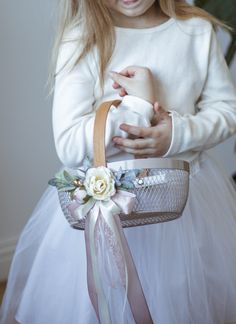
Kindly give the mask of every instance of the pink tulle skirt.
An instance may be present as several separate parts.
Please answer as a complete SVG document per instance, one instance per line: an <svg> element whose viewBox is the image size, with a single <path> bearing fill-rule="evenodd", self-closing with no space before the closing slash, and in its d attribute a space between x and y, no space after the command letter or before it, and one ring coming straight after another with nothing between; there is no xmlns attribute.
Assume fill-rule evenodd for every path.
<svg viewBox="0 0 236 324"><path fill-rule="evenodd" d="M236 191L226 173L205 152L193 166L191 172L189 198L183 214L179 219L165 223L125 229L125 234L129 244L153 320L155 324L215 324L236 323ZM0 324L11 324L18 323L25 324L97 324L98 322L88 294L85 244L83 231L72 229L65 219L61 211L56 190L52 187L48 187L36 207L24 229L19 240L12 263L7 287L0 314ZM110 291L109 301L112 312L112 324L135 323L128 306L122 316L122 294L117 288Z"/></svg>

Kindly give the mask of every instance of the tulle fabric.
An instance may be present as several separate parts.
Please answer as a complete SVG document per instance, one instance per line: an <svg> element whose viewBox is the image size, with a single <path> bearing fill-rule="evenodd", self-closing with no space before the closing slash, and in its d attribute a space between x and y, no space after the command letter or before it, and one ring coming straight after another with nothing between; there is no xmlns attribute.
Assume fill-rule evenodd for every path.
<svg viewBox="0 0 236 324"><path fill-rule="evenodd" d="M236 323L236 191L227 175L205 152L192 169L190 181L190 192L187 204L183 214L179 219L165 223L125 229L125 233L136 265L149 308L155 324L215 324ZM97 319L89 298L87 288L86 259L84 233L69 226L61 211L55 188L48 187L35 209L20 237L12 263L7 287L0 315L0 324L12 324L16 323L27 324L98 324ZM112 324L134 323L128 304L122 317L124 290L114 287L107 291L112 312Z"/></svg>

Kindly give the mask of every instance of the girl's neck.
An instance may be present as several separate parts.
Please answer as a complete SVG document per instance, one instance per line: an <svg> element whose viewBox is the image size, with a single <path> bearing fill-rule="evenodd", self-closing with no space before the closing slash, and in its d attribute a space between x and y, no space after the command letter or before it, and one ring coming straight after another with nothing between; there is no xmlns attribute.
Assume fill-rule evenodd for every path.
<svg viewBox="0 0 236 324"><path fill-rule="evenodd" d="M128 28L146 28L155 26L159 25L163 23L169 19L169 17L164 14L160 9L158 5L159 4L155 4L141 16L135 17L129 17L116 12L111 12L112 14L113 21L115 26L119 27Z"/></svg>

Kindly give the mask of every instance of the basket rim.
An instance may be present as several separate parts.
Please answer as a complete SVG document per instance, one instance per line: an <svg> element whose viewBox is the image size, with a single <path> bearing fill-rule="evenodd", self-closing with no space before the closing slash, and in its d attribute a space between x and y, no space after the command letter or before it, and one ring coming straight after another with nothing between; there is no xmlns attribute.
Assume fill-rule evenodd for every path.
<svg viewBox="0 0 236 324"><path fill-rule="evenodd" d="M144 158L142 159L138 159L124 160L111 162L107 162L107 167L115 171L118 171L121 167L123 170L138 169L154 169L158 168L165 169L172 169L183 170L187 172L191 171L190 170L189 162L182 160L173 159L169 158Z"/></svg>

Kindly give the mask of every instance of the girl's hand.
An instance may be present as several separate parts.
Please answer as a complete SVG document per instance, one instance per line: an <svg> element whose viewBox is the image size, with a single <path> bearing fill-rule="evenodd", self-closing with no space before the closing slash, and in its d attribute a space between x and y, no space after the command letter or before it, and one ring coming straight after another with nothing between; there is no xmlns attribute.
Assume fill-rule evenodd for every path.
<svg viewBox="0 0 236 324"><path fill-rule="evenodd" d="M155 100L156 100L155 96L154 83L153 77L151 72L148 68L136 66L130 66L119 72L120 73L114 72L110 72L110 75L114 82L112 87L115 89L119 89L119 95L123 97L128 94L133 95L150 102L150 103L154 104Z"/></svg>
<svg viewBox="0 0 236 324"><path fill-rule="evenodd" d="M152 157L159 156L163 156L167 152L169 148L171 143L172 133L172 120L168 113L156 102L154 105L154 116L152 120L152 127L139 127L133 126L126 124L122 124L120 127L121 129L129 134L129 136L127 139L120 137L114 137L113 141L119 149L128 153L134 154L136 158ZM130 138L133 137L133 139Z"/></svg>

